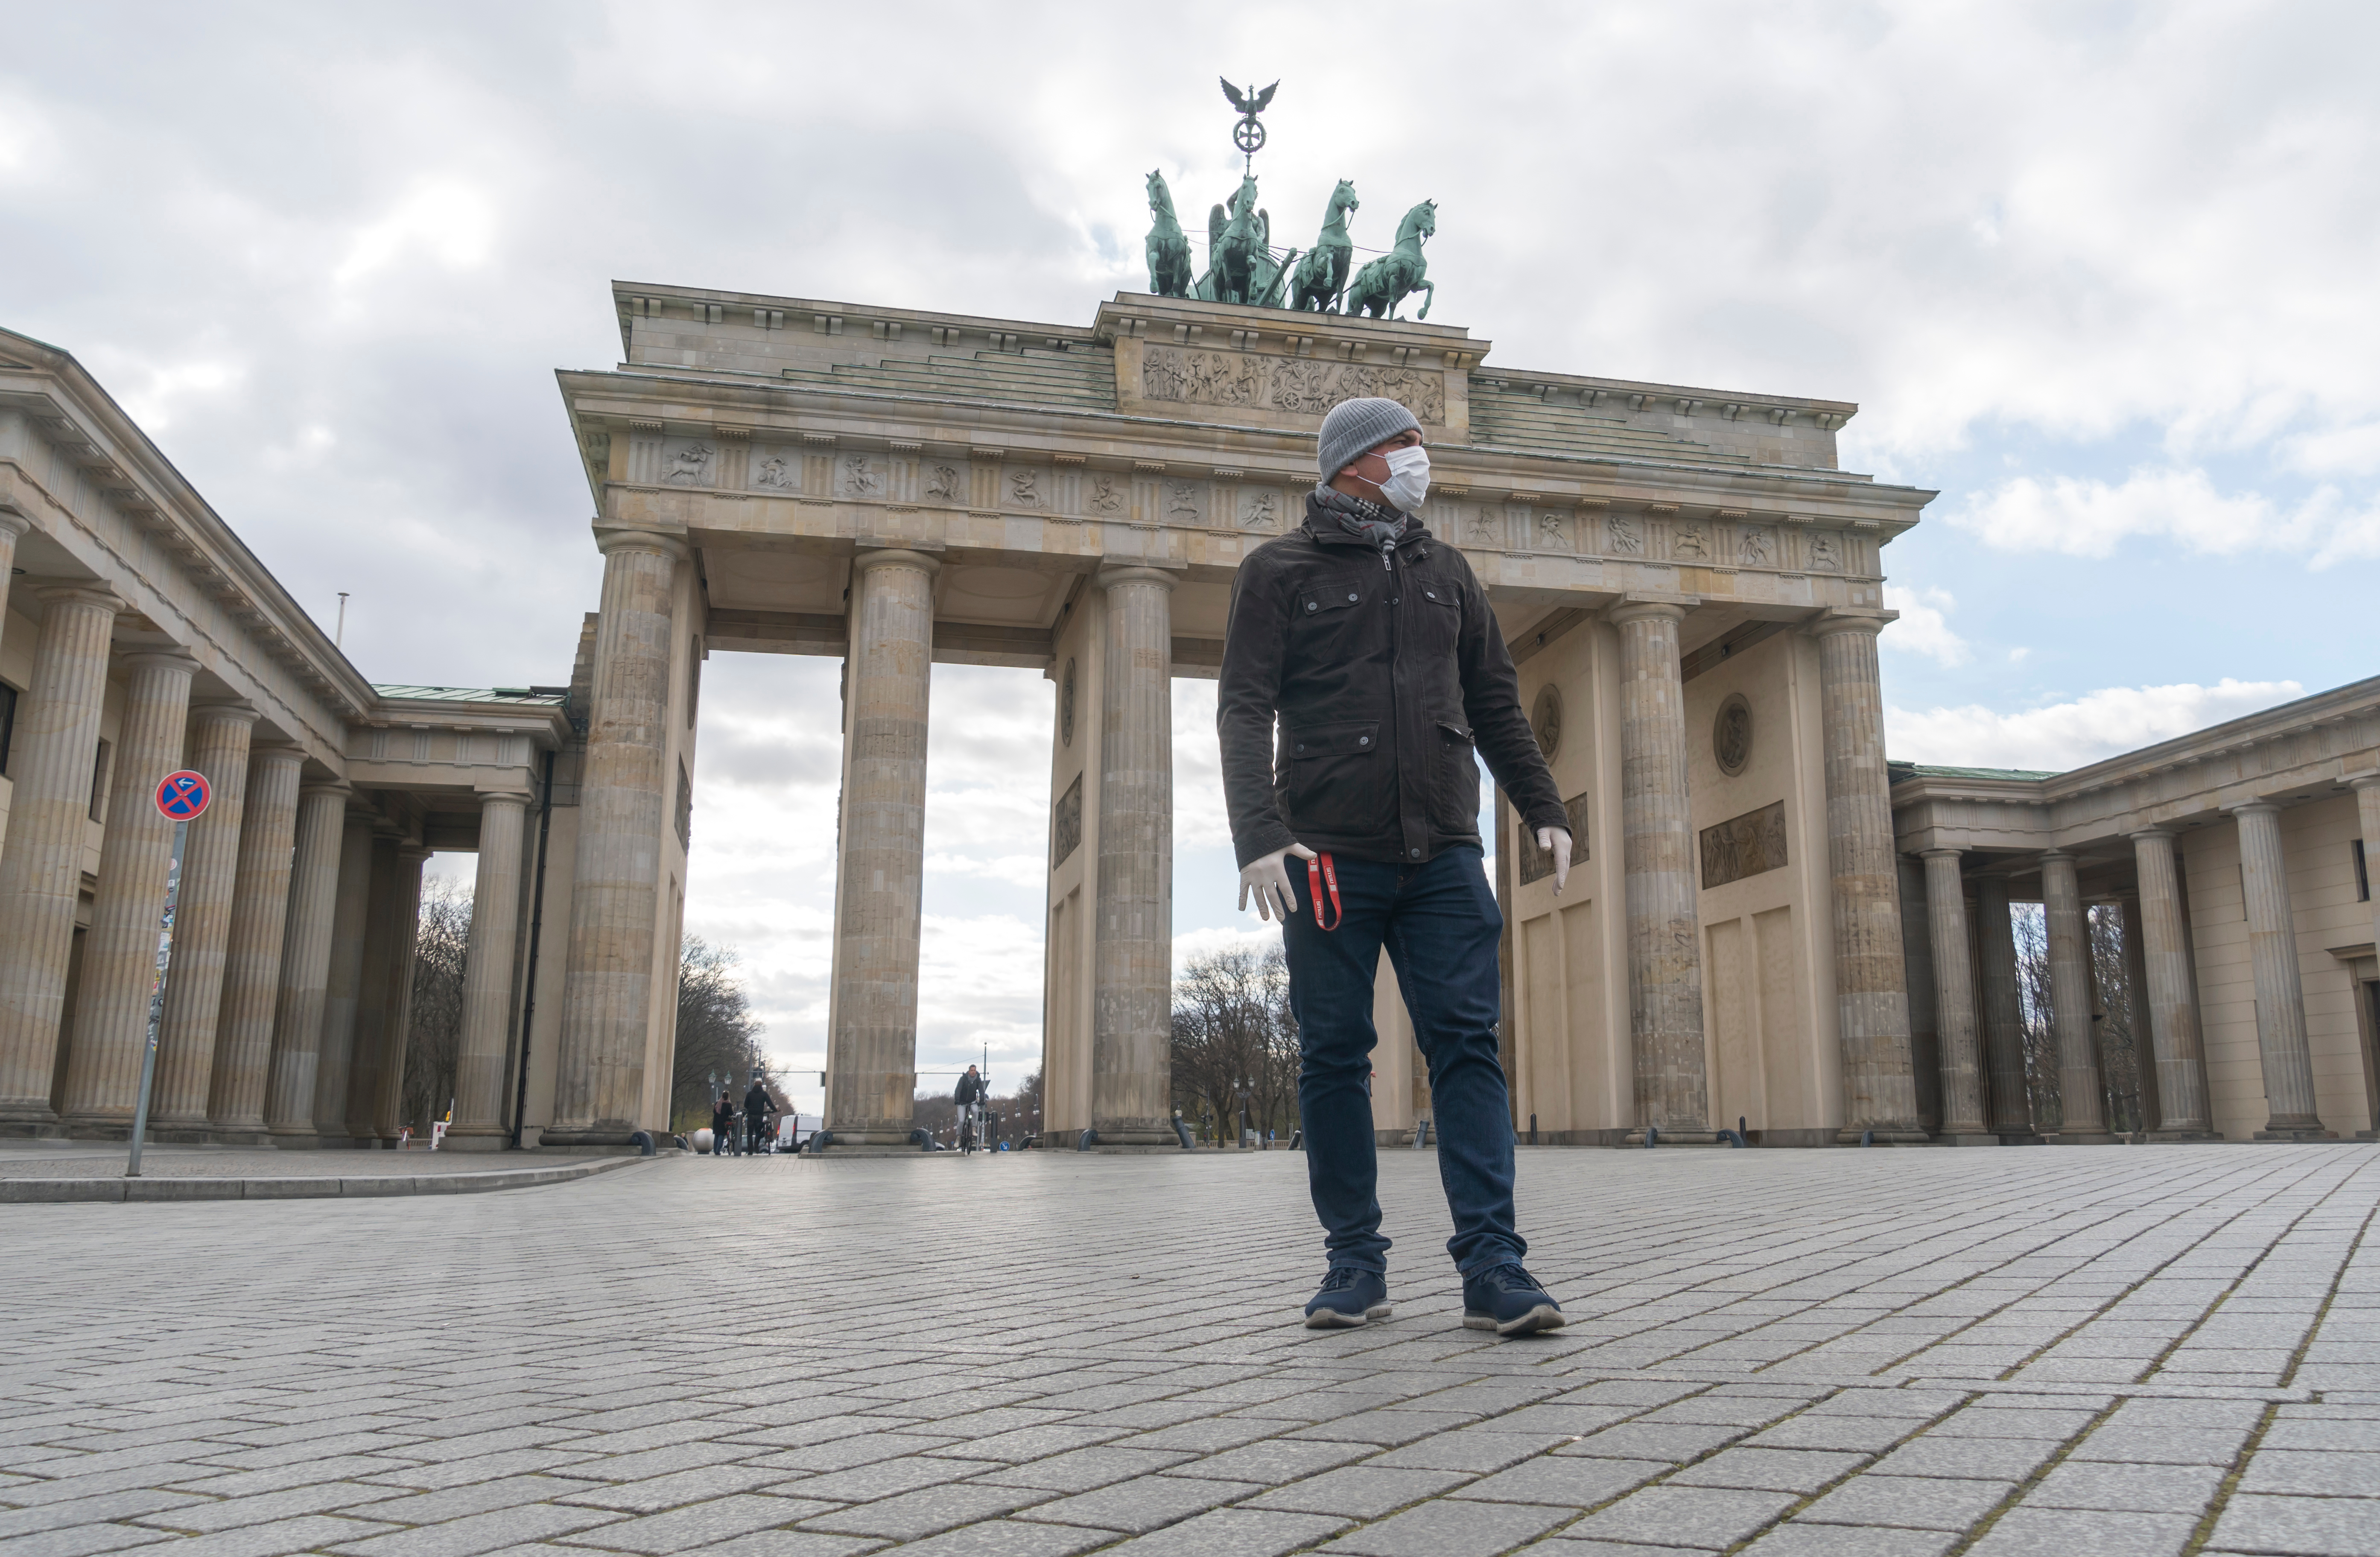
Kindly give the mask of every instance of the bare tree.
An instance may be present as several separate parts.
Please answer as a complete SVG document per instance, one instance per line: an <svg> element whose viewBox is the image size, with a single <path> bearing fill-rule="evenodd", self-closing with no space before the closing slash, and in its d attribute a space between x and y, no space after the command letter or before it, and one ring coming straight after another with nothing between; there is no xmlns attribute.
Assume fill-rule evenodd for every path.
<svg viewBox="0 0 2380 1557"><path fill-rule="evenodd" d="M2018 990L2022 1016L2026 1080L2034 1128L2051 1132L2062 1123L2062 1098L2044 906L2035 902L2011 905L2011 925L2016 955Z"/></svg>
<svg viewBox="0 0 2380 1557"><path fill-rule="evenodd" d="M456 1083L472 901L471 883L440 877L424 883L418 917L401 1118L426 1137L432 1121L444 1117L453 1103Z"/></svg>
<svg viewBox="0 0 2380 1557"><path fill-rule="evenodd" d="M1251 1125L1259 1130L1293 1130L1297 1121L1298 1035L1288 1000L1288 977L1281 949L1276 943L1260 954L1246 948L1231 948L1193 957L1174 984L1172 1052L1174 1103L1204 1131L1211 1128L1219 1139L1235 1133L1244 1089Z"/></svg>
<svg viewBox="0 0 2380 1557"><path fill-rule="evenodd" d="M2089 910L2089 950L2102 1019L2094 1023L2110 1129L2129 1133L2144 1128L2141 1082L2143 1043L2131 979L2123 915L2119 904L2099 904Z"/></svg>
<svg viewBox="0 0 2380 1557"><path fill-rule="evenodd" d="M1043 1074L1038 1067L1018 1087L1014 1094L1005 1097L995 1096L990 1103L990 1112L999 1122L999 1131L1002 1137L1017 1142L1041 1135L1043 1128Z"/></svg>
<svg viewBox="0 0 2380 1557"><path fill-rule="evenodd" d="M2125 1133L2142 1128L2140 1081L2121 912L2118 905L2103 904L2087 908L2088 957L2100 1004L2093 1024L2107 1126ZM2046 937L2046 912L2042 905L2022 903L2011 906L2020 994L2023 1011L2027 1080L2038 1129L2055 1130L2063 1121L2062 1082Z"/></svg>
<svg viewBox="0 0 2380 1557"><path fill-rule="evenodd" d="M682 1132L710 1125L714 1083L740 1098L754 1078L759 1078L781 1113L785 1098L770 1074L757 1040L766 1028L750 1011L748 993L737 973L738 955L733 948L712 944L690 933L682 939L672 1101L673 1127Z"/></svg>

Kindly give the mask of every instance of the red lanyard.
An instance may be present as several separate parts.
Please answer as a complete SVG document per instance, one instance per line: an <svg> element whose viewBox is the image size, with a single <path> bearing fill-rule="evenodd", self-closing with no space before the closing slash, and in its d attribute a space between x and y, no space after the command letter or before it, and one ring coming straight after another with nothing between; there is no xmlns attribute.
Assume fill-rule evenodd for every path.
<svg viewBox="0 0 2380 1557"><path fill-rule="evenodd" d="M1343 920L1343 908L1341 905L1332 856L1326 852L1307 860L1310 896L1318 927L1324 931L1335 931ZM1325 881L1333 917L1330 922L1324 922L1322 902Z"/></svg>

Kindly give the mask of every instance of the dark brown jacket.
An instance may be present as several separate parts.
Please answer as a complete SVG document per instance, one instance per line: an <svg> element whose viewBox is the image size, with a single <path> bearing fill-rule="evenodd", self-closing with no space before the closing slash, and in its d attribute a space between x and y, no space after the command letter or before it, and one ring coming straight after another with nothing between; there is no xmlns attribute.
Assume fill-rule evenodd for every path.
<svg viewBox="0 0 2380 1557"><path fill-rule="evenodd" d="M1240 866L1292 844L1361 859L1420 864L1451 846L1482 847L1475 749L1529 828L1569 826L1559 795L1519 703L1516 673L1485 594L1463 556L1411 519L1390 564L1309 498L1305 524L1251 553L1235 578L1220 675L1218 720L1226 801Z"/></svg>

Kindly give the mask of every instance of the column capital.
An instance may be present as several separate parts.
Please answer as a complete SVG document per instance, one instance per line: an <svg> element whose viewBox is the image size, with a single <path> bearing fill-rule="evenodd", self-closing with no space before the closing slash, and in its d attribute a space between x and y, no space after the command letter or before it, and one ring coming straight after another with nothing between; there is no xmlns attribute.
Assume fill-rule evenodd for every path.
<svg viewBox="0 0 2380 1557"><path fill-rule="evenodd" d="M1874 637L1898 619L1898 612L1874 609L1850 609L1838 607L1827 609L1803 624L1803 630L1814 639L1842 632L1862 632Z"/></svg>
<svg viewBox="0 0 2380 1557"><path fill-rule="evenodd" d="M938 559L924 553L905 548L883 548L860 551L854 557L852 566L855 576L880 566L904 566L915 568L931 577L938 572L941 565Z"/></svg>
<svg viewBox="0 0 2380 1557"><path fill-rule="evenodd" d="M437 851L424 845L408 843L401 845L396 851L396 857L400 862L410 864L428 861Z"/></svg>
<svg viewBox="0 0 2380 1557"><path fill-rule="evenodd" d="M1611 625L1620 626L1643 619L1664 619L1681 622L1691 607L1699 602L1694 596L1658 597L1633 593L1624 596L1604 610L1603 615Z"/></svg>
<svg viewBox="0 0 2380 1557"><path fill-rule="evenodd" d="M1937 847L1916 851L1918 858L1930 859L1947 858L1953 859L1961 859L1965 851L1951 847Z"/></svg>
<svg viewBox="0 0 2380 1557"><path fill-rule="evenodd" d="M2126 835L2128 839L2136 843L2153 839L2170 839L2176 835L2172 829L2165 827L2149 827L2130 832Z"/></svg>
<svg viewBox="0 0 2380 1557"><path fill-rule="evenodd" d="M259 711L246 703L222 701L192 704L189 712L191 719L221 724L238 724L252 727L261 716Z"/></svg>
<svg viewBox="0 0 2380 1557"><path fill-rule="evenodd" d="M2043 862L2054 860L2073 861L2077 857L2068 851L2054 847L2038 852L2036 859Z"/></svg>
<svg viewBox="0 0 2380 1557"><path fill-rule="evenodd" d="M140 648L116 653L114 657L115 663L133 669L151 668L179 670L193 675L200 666L195 658L178 648Z"/></svg>
<svg viewBox="0 0 2380 1557"><path fill-rule="evenodd" d="M478 796L482 810L491 805L502 802L516 803L525 806L534 800L533 793L527 789L507 789L481 791Z"/></svg>
<svg viewBox="0 0 2380 1557"><path fill-rule="evenodd" d="M299 793L301 799L310 796L327 796L346 797L352 794L352 787L348 782L339 777L301 783Z"/></svg>
<svg viewBox="0 0 2380 1557"><path fill-rule="evenodd" d="M675 562L684 562L690 553L684 535L662 530L598 524L594 532L599 552L607 556L617 551L644 551L665 556Z"/></svg>
<svg viewBox="0 0 2380 1557"><path fill-rule="evenodd" d="M95 580L87 582L74 581L55 581L37 586L31 593L46 606L55 604L88 605L119 614L130 609L128 603L103 584Z"/></svg>
<svg viewBox="0 0 2380 1557"><path fill-rule="evenodd" d="M2342 781L2357 793L2380 789L2380 772L2376 772L2348 776Z"/></svg>
<svg viewBox="0 0 2380 1557"><path fill-rule="evenodd" d="M2257 798L2223 807L2226 813L2235 817L2250 814L2277 814L2282 808L2279 803L2261 798Z"/></svg>
<svg viewBox="0 0 2380 1557"><path fill-rule="evenodd" d="M0 536L12 541L28 532L33 527L30 518L13 507L0 505Z"/></svg>
<svg viewBox="0 0 2380 1557"><path fill-rule="evenodd" d="M1171 573L1161 568L1138 562L1131 564L1102 566L1094 577L1095 585L1104 590L1128 585L1149 585L1171 590L1178 582Z"/></svg>

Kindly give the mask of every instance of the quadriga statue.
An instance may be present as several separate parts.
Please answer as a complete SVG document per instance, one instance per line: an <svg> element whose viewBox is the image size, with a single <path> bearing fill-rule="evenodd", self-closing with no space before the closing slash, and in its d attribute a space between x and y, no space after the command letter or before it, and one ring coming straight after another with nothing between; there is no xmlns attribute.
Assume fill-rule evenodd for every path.
<svg viewBox="0 0 2380 1557"><path fill-rule="evenodd" d="M1147 176L1147 194L1153 223L1145 243L1151 294L1180 298L1189 296L1193 274L1188 239L1176 216L1169 188L1160 172L1154 170Z"/></svg>
<svg viewBox="0 0 2380 1557"><path fill-rule="evenodd" d="M1340 179L1330 199L1317 244L1298 263L1294 274L1291 309L1331 313L1339 311L1351 264L1353 247L1346 218L1360 207L1353 181Z"/></svg>
<svg viewBox="0 0 2380 1557"><path fill-rule="evenodd" d="M1422 243L1435 232L1435 201L1426 201L1411 209L1402 220L1392 251L1361 268L1348 291L1345 310L1352 314L1368 313L1378 318L1393 318L1395 309L1415 290L1427 294L1416 320L1426 320L1434 294L1434 285L1427 280Z"/></svg>

